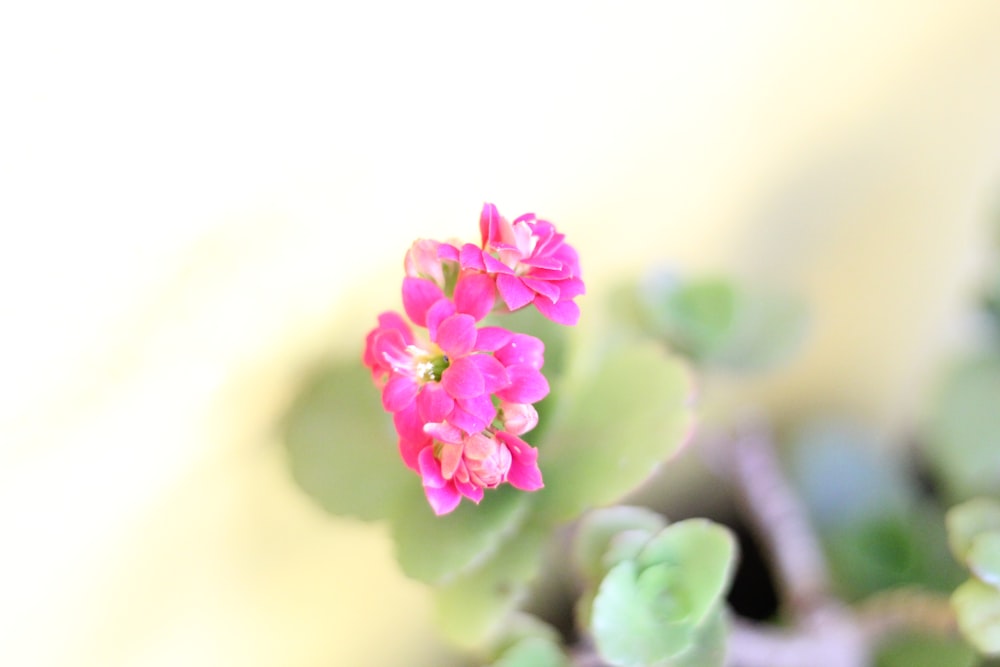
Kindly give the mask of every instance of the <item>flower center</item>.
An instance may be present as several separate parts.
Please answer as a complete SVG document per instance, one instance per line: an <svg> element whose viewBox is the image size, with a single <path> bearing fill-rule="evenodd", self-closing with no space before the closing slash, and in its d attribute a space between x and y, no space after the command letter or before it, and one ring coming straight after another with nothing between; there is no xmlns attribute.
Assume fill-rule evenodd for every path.
<svg viewBox="0 0 1000 667"><path fill-rule="evenodd" d="M429 356L420 361L416 365L416 369L418 377L425 382L440 382L442 374L450 366L450 361L446 355L441 354L436 356Z"/></svg>

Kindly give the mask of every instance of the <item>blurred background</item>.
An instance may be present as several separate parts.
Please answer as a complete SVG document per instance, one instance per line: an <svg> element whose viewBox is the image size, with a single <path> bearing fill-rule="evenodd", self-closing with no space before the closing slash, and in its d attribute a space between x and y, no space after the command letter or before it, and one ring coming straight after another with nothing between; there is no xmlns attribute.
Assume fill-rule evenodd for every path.
<svg viewBox="0 0 1000 667"><path fill-rule="evenodd" d="M755 3L169 3L12 3L0 10L0 306L0 663L25 666L296 665L441 664L425 590L399 574L384 527L325 516L291 484L275 426L308 370L325 357L360 354L362 337L379 311L397 307L402 255L415 237L477 239L479 208L491 200L510 218L530 210L555 222L580 252L592 303L618 277L658 263L684 271L723 271L799 292L811 306L813 327L806 348L788 372L744 388L755 402L789 413L836 410L887 434L906 432L940 359L971 333L962 324L983 266L1000 192L1000 4L767 0Z"/></svg>

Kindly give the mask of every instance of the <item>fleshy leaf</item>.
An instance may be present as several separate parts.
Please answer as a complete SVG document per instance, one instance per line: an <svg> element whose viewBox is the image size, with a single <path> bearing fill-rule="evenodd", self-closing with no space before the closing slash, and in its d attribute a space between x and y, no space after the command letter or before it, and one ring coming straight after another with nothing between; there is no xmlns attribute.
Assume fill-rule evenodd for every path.
<svg viewBox="0 0 1000 667"><path fill-rule="evenodd" d="M967 642L959 638L943 638L913 633L890 637L887 642L879 648L875 667L975 667L980 664L975 651Z"/></svg>
<svg viewBox="0 0 1000 667"><path fill-rule="evenodd" d="M391 516L391 531L396 543L396 555L403 572L411 577L428 583L441 584L450 581L489 558L517 529L527 514L530 496L518 490L504 486L488 491L479 506L465 499L453 512L444 516L436 516L428 505L418 480L414 478L412 488L402 495Z"/></svg>
<svg viewBox="0 0 1000 667"><path fill-rule="evenodd" d="M481 649L495 638L501 629L509 628L508 618L525 596L528 582L537 574L541 566L542 550L546 533L538 527L528 526L502 544L494 554L474 569L436 589L434 593L436 623L443 636L454 645L469 650Z"/></svg>
<svg viewBox="0 0 1000 667"><path fill-rule="evenodd" d="M669 667L722 667L725 661L728 632L727 616L724 606L715 607L703 624L696 629L694 639L690 647L679 655L670 660Z"/></svg>
<svg viewBox="0 0 1000 667"><path fill-rule="evenodd" d="M942 512L937 505L921 497L913 479L905 475L901 461L871 434L853 424L835 421L813 423L795 438L790 473L821 537L838 592L848 600L859 599L888 587L918 584L937 590L952 590L966 576L946 551Z"/></svg>
<svg viewBox="0 0 1000 667"><path fill-rule="evenodd" d="M967 561L971 572L981 581L1000 591L1000 530L979 534L974 540L972 546L967 555Z"/></svg>
<svg viewBox="0 0 1000 667"><path fill-rule="evenodd" d="M984 533L996 531L1000 531L1000 502L989 498L976 498L953 507L947 512L946 519L948 534L948 542L954 556L960 562L968 564L969 554L977 537Z"/></svg>
<svg viewBox="0 0 1000 667"><path fill-rule="evenodd" d="M499 660L494 663L494 667L570 667L571 663L566 655L557 644L551 640L540 637L529 637L515 644L502 654Z"/></svg>
<svg viewBox="0 0 1000 667"><path fill-rule="evenodd" d="M798 350L804 337L807 321L806 310L800 302L789 295L763 290L750 290L727 279L711 277L680 281L670 276L653 276L640 287L640 307L641 313L652 333L663 337L676 349L701 365L739 371L754 371L772 368L782 363Z"/></svg>
<svg viewBox="0 0 1000 667"><path fill-rule="evenodd" d="M334 514L355 516L367 521L387 517L394 497L401 488L412 484L419 490L419 481L401 461L391 419L382 409L377 390L372 386L370 373L358 362L342 362L325 369L306 383L283 418L282 427L291 473L296 483L326 510Z"/></svg>
<svg viewBox="0 0 1000 667"><path fill-rule="evenodd" d="M684 601L684 611L695 624L701 624L709 612L723 596L731 581L736 558L736 542L731 532L726 528L705 519L688 519L671 525L662 531L645 545L637 560L641 568L663 564L669 567L662 584Z"/></svg>
<svg viewBox="0 0 1000 667"><path fill-rule="evenodd" d="M976 579L970 579L956 589L950 600L956 612L959 627L963 634L981 653L989 655L1000 655L1000 591Z"/></svg>
<svg viewBox="0 0 1000 667"><path fill-rule="evenodd" d="M543 439L538 441L540 465L545 476L546 487L540 498L542 510L557 520L572 518L588 507L606 505L616 500L648 478L661 462L675 453L685 441L693 425L692 411L688 403L692 389L688 372L680 360L668 355L652 342L632 343L620 342L607 352L593 372L567 376L553 391L559 400Z"/></svg>
<svg viewBox="0 0 1000 667"><path fill-rule="evenodd" d="M1000 408L1000 354L990 353L972 356L956 364L939 385L935 393L926 430L926 453L949 498L954 501L966 500L975 496L996 494L1000 476Z"/></svg>
<svg viewBox="0 0 1000 667"><path fill-rule="evenodd" d="M606 572L604 557L614 537L623 531L644 531L647 535L647 539L665 527L666 521L663 516L647 508L628 506L616 506L594 510L585 515L578 525L573 545L573 556L575 565L584 577L596 585Z"/></svg>
<svg viewBox="0 0 1000 667"><path fill-rule="evenodd" d="M652 591L640 589L638 565L633 561L624 561L612 568L601 583L593 603L591 618L591 628L597 648L603 658L617 667L639 667L658 663L682 652L692 645L695 637L694 625L683 623L669 623L648 605ZM672 602L669 591L658 591L661 596L658 607L662 608Z"/></svg>

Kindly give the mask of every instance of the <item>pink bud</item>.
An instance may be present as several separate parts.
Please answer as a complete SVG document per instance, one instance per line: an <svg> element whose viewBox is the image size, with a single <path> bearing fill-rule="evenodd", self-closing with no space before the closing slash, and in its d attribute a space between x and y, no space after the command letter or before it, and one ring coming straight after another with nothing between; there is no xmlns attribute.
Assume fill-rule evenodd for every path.
<svg viewBox="0 0 1000 667"><path fill-rule="evenodd" d="M429 239L419 239L412 244L404 259L404 266L407 276L415 278L424 278L429 279L442 288L445 284L442 263L438 255L439 242Z"/></svg>
<svg viewBox="0 0 1000 667"><path fill-rule="evenodd" d="M521 435L533 429L537 424L539 419L537 411L531 404L521 403L509 403L502 400L500 408L502 411L503 430L515 435Z"/></svg>
<svg viewBox="0 0 1000 667"><path fill-rule="evenodd" d="M471 436L465 441L464 452L464 459L471 481L478 486L486 488L492 488L504 481L512 463L512 457L506 446L494 439L479 433Z"/></svg>

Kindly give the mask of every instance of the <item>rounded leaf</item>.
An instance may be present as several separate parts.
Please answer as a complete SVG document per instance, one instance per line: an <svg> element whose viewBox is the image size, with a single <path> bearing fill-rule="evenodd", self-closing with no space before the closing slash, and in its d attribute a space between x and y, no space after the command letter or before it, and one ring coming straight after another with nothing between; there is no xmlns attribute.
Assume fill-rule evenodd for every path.
<svg viewBox="0 0 1000 667"><path fill-rule="evenodd" d="M370 374L359 362L341 362L319 372L302 388L282 420L283 439L292 476L301 489L330 513L354 516L364 520L382 519L389 514L392 500L401 489L411 486L419 492L420 483L401 460L391 418L382 409L377 390L372 386Z"/></svg>
<svg viewBox="0 0 1000 667"><path fill-rule="evenodd" d="M1000 531L992 531L979 534L974 540L972 546L967 555L967 560L970 570L980 581L1000 590Z"/></svg>
<svg viewBox="0 0 1000 667"><path fill-rule="evenodd" d="M736 541L729 529L705 519L688 519L669 526L649 541L636 559L640 567L667 566L663 582L683 603L683 609L694 624L701 624L708 614L723 597L730 584L736 559Z"/></svg>
<svg viewBox="0 0 1000 667"><path fill-rule="evenodd" d="M989 655L1000 655L1000 591L976 579L970 579L957 588L950 600L956 612L959 627L963 634L981 653Z"/></svg>
<svg viewBox="0 0 1000 667"><path fill-rule="evenodd" d="M557 521L572 518L588 507L607 505L623 496L649 477L662 462L675 453L686 440L693 426L693 416L689 400L693 388L686 366L677 358L669 355L653 342L640 343L621 341L606 352L593 372L566 377L553 392L559 402L538 446L540 454L539 463L546 478L546 488L541 497L542 511Z"/></svg>
<svg viewBox="0 0 1000 667"><path fill-rule="evenodd" d="M411 490L401 496L391 517L391 532L395 541L397 559L404 573L413 578L429 583L440 584L454 579L487 559L508 539L514 534L527 515L530 496L513 488L504 486L488 492L479 505L466 501L461 502L453 512L444 516L436 516L425 500L418 480L414 479Z"/></svg>
<svg viewBox="0 0 1000 667"><path fill-rule="evenodd" d="M953 507L947 512L946 523L948 534L948 543L956 559L963 563L968 564L968 556L977 537L984 533L996 531L1000 531L1000 502L989 498L976 498Z"/></svg>
<svg viewBox="0 0 1000 667"><path fill-rule="evenodd" d="M647 539L666 526L666 521L663 516L647 508L630 506L615 506L589 511L578 524L572 548L572 555L575 565L583 576L595 584L603 577L607 569L602 562L614 536L626 531L641 531L646 533Z"/></svg>
<svg viewBox="0 0 1000 667"><path fill-rule="evenodd" d="M619 667L640 667L657 663L680 653L692 645L695 638L695 625L686 623L667 623L649 603L652 589L648 582L645 590L640 588L638 565L633 561L624 561L612 568L601 583L593 603L591 617L591 628L598 651L605 660ZM668 604L669 591L663 590L661 600L654 607Z"/></svg>

